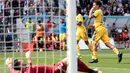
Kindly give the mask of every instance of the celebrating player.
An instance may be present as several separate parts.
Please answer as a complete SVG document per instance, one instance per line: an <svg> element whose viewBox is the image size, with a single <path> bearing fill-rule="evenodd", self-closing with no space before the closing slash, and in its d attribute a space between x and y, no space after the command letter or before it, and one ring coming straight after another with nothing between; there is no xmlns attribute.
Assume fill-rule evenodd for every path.
<svg viewBox="0 0 130 73"><path fill-rule="evenodd" d="M81 8L77 6L77 10L76 23L77 24L76 27L77 31L76 29L76 33L77 47L77 51L79 58L81 58L80 51L80 49L79 44L78 44L80 39L82 39L86 42L85 43L89 48L91 51L92 45L88 42L88 38L87 34L86 29L83 23L83 16L81 14Z"/></svg>
<svg viewBox="0 0 130 73"><path fill-rule="evenodd" d="M66 73L67 69L67 65L68 67L67 62L67 60L69 59L65 58L56 64L52 65L32 65L32 62L30 54L31 54L31 51L27 51L29 52L26 52L26 57L28 61L28 66L21 60L16 59L14 60L11 58L7 58L6 61L5 61L8 66L8 68L9 68L11 73ZM77 59L78 63L78 71L82 72L91 73L103 73L100 71L94 70L87 67L81 60Z"/></svg>
<svg viewBox="0 0 130 73"><path fill-rule="evenodd" d="M95 31L93 37L92 45L93 49L93 53L91 54L93 54L92 61L91 59L90 63L98 63L97 52L97 46L96 45L100 39L104 42L106 46L110 48L117 54L118 58L118 60L119 64L122 60L122 56L123 54L118 51L116 47L112 45L109 41L110 41L110 39L107 32L106 28L104 27L103 20L103 14L101 9L100 8L102 4L100 1L94 1L93 6L91 9L89 13L89 18L94 18L94 25L89 25L89 27L94 27L95 29Z"/></svg>

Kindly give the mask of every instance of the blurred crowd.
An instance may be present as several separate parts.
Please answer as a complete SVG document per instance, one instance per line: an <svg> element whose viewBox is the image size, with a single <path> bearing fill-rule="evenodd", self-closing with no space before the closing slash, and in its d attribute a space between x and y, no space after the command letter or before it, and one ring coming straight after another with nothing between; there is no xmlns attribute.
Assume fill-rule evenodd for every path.
<svg viewBox="0 0 130 73"><path fill-rule="evenodd" d="M6 31L1 31L1 27L2 28L7 25L11 25L11 26L16 24L16 19L19 18L23 18L24 16L35 15L48 15L55 16L53 15L60 16L65 16L66 14L66 0L0 0L0 34L1 33ZM130 16L130 0L100 0L102 3L103 4L101 8L102 9L105 16L111 15L110 16L114 15L119 16ZM83 16L88 16L90 10L93 4L93 1L95 0L76 0L76 5L81 7L82 11L83 12L81 12ZM128 28L126 29L127 26L124 25L122 32L126 32L118 34L117 29L116 31L115 23L113 23L112 28L110 30L112 34L113 38L114 37L120 38L120 34L122 40L129 40L129 36L127 35L129 32ZM52 26L52 24L56 24L51 21L51 19L50 17L47 21L46 26L43 28L47 28L43 30L46 32L48 31L52 28L56 28ZM4 29L7 29L7 33L11 32L10 28L11 29L15 29L12 27L8 26ZM35 24L35 22L31 21L32 22L28 21L25 24L24 22L25 26L27 23L30 24ZM53 33L47 35L51 37ZM88 33L90 36L91 37L91 33ZM116 39L114 40L118 41L120 40ZM40 24L37 20L36 23L38 23ZM88 32L91 31L93 30L88 30ZM31 34L32 37L32 35L36 36L33 34ZM7 41L10 40L10 39L7 39ZM24 26L27 28L30 28L28 27ZM126 30L123 29L125 28ZM10 34L9 37L10 38ZM32 38L34 38L33 36Z"/></svg>
<svg viewBox="0 0 130 73"><path fill-rule="evenodd" d="M130 34L128 26L125 24L123 26L120 32L116 26L116 23L113 23L110 28L110 31L111 35L110 36L114 38L115 42L116 40L117 42L122 44L122 42L124 42L124 46L127 47L129 47L130 43ZM128 43L128 46L126 46L126 43Z"/></svg>
<svg viewBox="0 0 130 73"><path fill-rule="evenodd" d="M100 0L102 3L103 4L101 8L103 11L104 15L107 15L105 16L110 15L116 15L125 16L129 16L130 14L130 0ZM82 11L84 15L88 15L90 9L91 9L93 2L93 0L79 0L79 6L83 7L82 8Z"/></svg>
<svg viewBox="0 0 130 73"><path fill-rule="evenodd" d="M20 18L26 15L65 15L66 11L66 0L0 0L0 23L7 23L7 24L12 22L13 20L13 23L16 23L16 19L20 17ZM130 16L130 0L99 0L102 1L103 6L102 7L102 8L104 15L113 15ZM87 16L89 12L89 11L92 6L94 0L76 0L77 6L80 6L82 9L82 14L85 16Z"/></svg>

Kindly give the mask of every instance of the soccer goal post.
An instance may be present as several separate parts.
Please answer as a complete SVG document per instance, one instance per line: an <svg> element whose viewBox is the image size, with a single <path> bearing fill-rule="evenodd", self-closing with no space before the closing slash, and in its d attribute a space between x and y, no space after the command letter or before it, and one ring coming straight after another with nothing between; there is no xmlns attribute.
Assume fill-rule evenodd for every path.
<svg viewBox="0 0 130 73"><path fill-rule="evenodd" d="M68 53L67 51L68 55L68 72L66 73L77 73L77 66L76 51L76 0L66 0L67 6L66 8L67 12L67 39Z"/></svg>

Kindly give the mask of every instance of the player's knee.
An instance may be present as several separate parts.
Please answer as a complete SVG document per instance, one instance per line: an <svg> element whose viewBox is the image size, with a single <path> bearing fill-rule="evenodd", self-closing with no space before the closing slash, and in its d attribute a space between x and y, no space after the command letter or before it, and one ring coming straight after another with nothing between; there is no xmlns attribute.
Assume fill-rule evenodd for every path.
<svg viewBox="0 0 130 73"><path fill-rule="evenodd" d="M104 44L106 45L106 46L112 49L113 48L115 48L115 46L114 46L109 42L108 42Z"/></svg>
<svg viewBox="0 0 130 73"><path fill-rule="evenodd" d="M92 41L92 45L96 45L96 42L94 41Z"/></svg>

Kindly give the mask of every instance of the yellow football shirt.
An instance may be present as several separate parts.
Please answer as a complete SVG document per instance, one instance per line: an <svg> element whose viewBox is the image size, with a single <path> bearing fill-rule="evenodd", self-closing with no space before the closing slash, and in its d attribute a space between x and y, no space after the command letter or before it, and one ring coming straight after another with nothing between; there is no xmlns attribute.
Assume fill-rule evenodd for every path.
<svg viewBox="0 0 130 73"><path fill-rule="evenodd" d="M76 27L77 31L86 32L86 29L83 22L83 16L80 14L79 13L76 17L76 21L78 22L82 22L82 24L80 25L76 25Z"/></svg>
<svg viewBox="0 0 130 73"><path fill-rule="evenodd" d="M97 10L96 10L93 15L94 17L94 24L95 28L97 28L102 25L103 25L103 14L101 9Z"/></svg>

